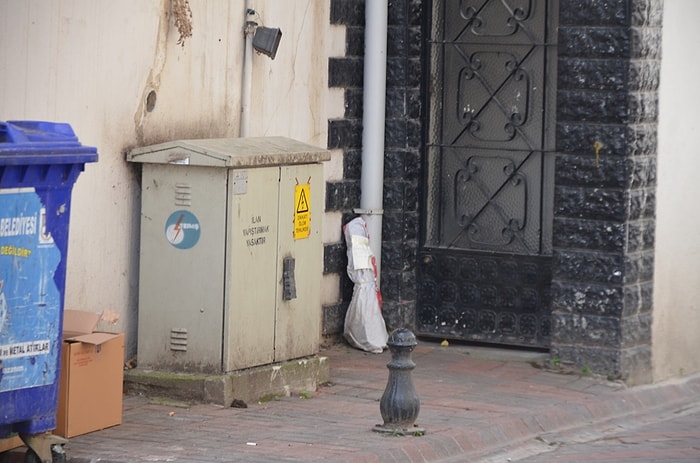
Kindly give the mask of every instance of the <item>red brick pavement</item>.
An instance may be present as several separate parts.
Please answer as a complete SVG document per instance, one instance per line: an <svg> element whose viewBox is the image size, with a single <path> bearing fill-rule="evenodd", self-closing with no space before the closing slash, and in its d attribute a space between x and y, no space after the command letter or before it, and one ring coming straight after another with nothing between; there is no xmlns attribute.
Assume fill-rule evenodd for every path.
<svg viewBox="0 0 700 463"><path fill-rule="evenodd" d="M268 403L251 404L245 409L205 405L183 407L151 403L144 397L126 396L123 425L70 439L66 447L69 463L208 462L393 462L478 461L478 456L527 445L539 436L572 430L613 419L634 416L656 409L667 409L685 401L700 401L700 376L673 383L634 388L593 378L551 372L532 367L527 357L511 361L509 356L488 359L494 352L459 346L442 347L435 343L420 342L413 355L416 367L412 375L416 389L421 399L421 410L416 424L428 431L422 436L387 436L372 431L373 426L381 423L379 400L386 385L390 353L369 354L341 345L320 353L330 358L332 384L318 389L309 400L297 394Z"/></svg>
<svg viewBox="0 0 700 463"><path fill-rule="evenodd" d="M539 441L512 451L492 455L484 460L493 462L548 463L566 462L607 463L632 462L637 463L700 463L700 403L695 402L677 408L630 418L623 418L597 424L586 429L580 429L562 433L553 433L542 437ZM536 455L527 456L528 453Z"/></svg>

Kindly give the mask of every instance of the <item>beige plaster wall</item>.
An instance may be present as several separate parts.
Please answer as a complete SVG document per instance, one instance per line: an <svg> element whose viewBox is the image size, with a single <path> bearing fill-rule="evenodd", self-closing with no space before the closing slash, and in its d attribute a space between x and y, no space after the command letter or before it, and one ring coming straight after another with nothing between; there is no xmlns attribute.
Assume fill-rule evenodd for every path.
<svg viewBox="0 0 700 463"><path fill-rule="evenodd" d="M137 307L139 235L139 176L137 167L125 162L125 154L130 148L181 138L238 136L244 41L244 0L191 0L192 36L178 46L179 34L173 20L170 0L0 0L0 119L61 121L70 123L83 144L98 147L99 163L89 164L74 186L66 290L66 307L97 312L107 311L118 321L110 328L127 333L127 356L135 354ZM257 22L283 30L282 40L275 61L261 55L254 56L250 136L279 135L326 147L328 119L343 116L343 91L328 90L327 77L328 57L344 54L344 30L328 26L330 2L311 0L253 0L251 5L258 13ZM336 241L340 233L340 217L325 217L326 241ZM336 154L327 169L330 176L342 176L342 162ZM152 112L146 111L146 96L153 90L157 100ZM332 303L338 292L326 289L323 296Z"/></svg>
<svg viewBox="0 0 700 463"><path fill-rule="evenodd" d="M664 4L663 53L661 76L658 161L657 206L653 337L654 380L658 381L700 371L700 224L700 184L697 180L697 173L700 168L700 120L697 109L700 105L697 77L700 73L700 63L696 58L700 45L700 38L695 27L695 20L700 14L700 3L695 0L666 0Z"/></svg>

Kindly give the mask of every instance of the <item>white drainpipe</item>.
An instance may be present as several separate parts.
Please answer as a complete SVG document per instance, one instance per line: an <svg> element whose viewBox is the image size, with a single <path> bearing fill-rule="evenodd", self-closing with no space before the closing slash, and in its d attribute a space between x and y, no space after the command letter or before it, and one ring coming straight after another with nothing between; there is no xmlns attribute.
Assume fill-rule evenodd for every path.
<svg viewBox="0 0 700 463"><path fill-rule="evenodd" d="M362 215L368 227L371 249L376 258L377 274L377 283L380 283L382 236L384 149L385 121L386 60L388 0L365 0L365 44L364 67L362 157L360 209L354 211Z"/></svg>
<svg viewBox="0 0 700 463"><path fill-rule="evenodd" d="M245 45L244 52L243 69L241 99L241 113L239 135L241 137L247 137L249 133L249 127L251 100L252 74L252 64L253 49L252 42L254 30L254 26L249 23L248 13L251 9L251 0L245 0L244 25Z"/></svg>

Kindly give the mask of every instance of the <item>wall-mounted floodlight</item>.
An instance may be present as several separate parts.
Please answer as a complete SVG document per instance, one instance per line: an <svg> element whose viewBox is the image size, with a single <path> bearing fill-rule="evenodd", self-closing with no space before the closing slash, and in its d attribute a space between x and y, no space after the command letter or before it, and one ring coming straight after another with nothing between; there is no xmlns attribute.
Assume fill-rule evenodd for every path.
<svg viewBox="0 0 700 463"><path fill-rule="evenodd" d="M254 49L258 52L266 55L274 60L281 39L282 33L279 28L271 28L259 26L255 30L252 43Z"/></svg>

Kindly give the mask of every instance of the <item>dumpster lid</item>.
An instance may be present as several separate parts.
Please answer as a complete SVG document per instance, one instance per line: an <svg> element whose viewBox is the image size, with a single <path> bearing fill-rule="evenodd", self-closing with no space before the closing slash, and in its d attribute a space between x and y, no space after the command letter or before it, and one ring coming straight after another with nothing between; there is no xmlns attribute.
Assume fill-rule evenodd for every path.
<svg viewBox="0 0 700 463"><path fill-rule="evenodd" d="M330 154L327 150L292 139L284 137L248 137L246 138L223 138L179 140L133 149L127 155L127 161L145 163L194 165L232 168L241 167L261 167L279 165L302 164L315 163L330 160Z"/></svg>
<svg viewBox="0 0 700 463"><path fill-rule="evenodd" d="M63 164L93 162L97 161L97 153L96 148L82 145L69 124L43 121L9 121L0 123L0 165L10 165Z"/></svg>

